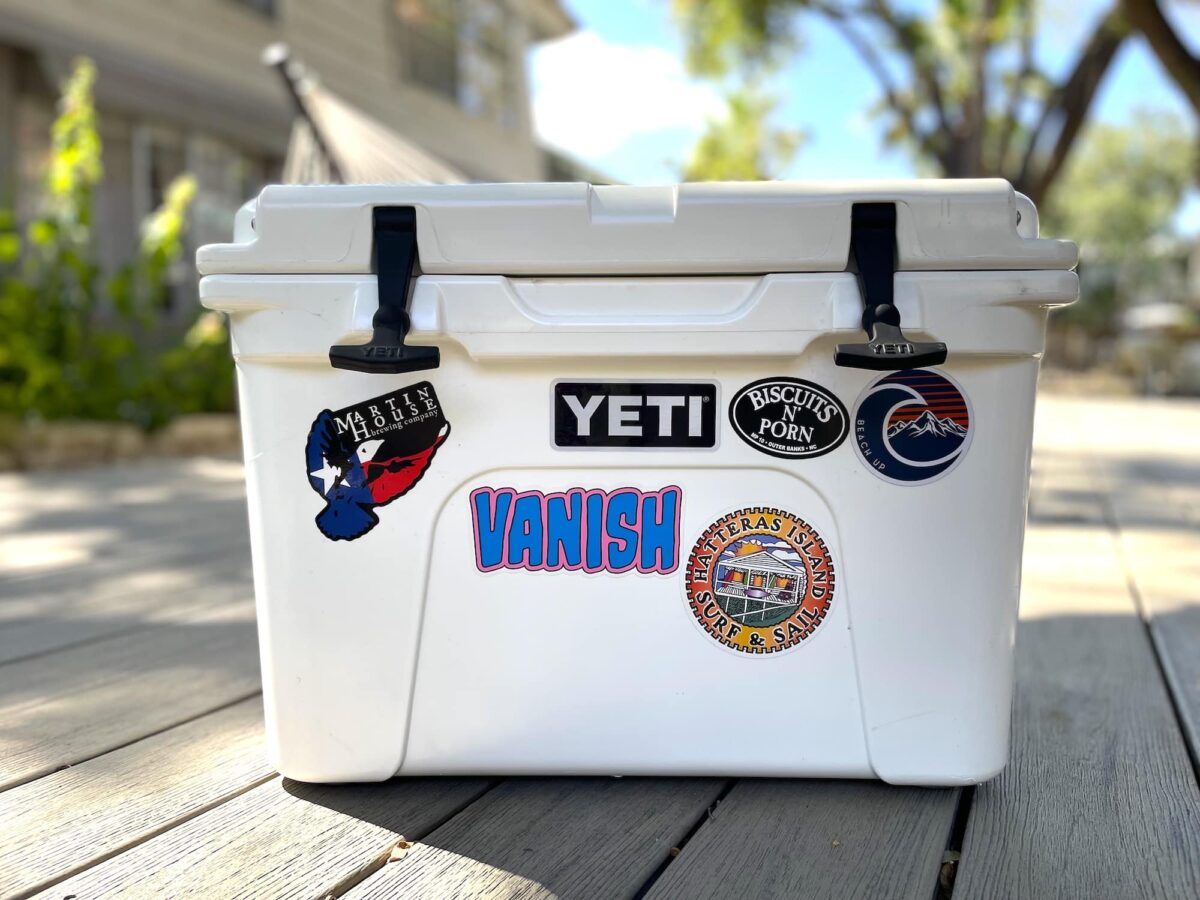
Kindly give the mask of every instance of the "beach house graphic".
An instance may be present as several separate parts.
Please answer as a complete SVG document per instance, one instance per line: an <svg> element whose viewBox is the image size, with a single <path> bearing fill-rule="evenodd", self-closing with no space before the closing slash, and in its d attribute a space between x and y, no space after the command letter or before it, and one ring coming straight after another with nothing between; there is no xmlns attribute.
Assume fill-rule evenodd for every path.
<svg viewBox="0 0 1200 900"><path fill-rule="evenodd" d="M719 603L729 617L748 626L769 627L785 620L800 605L807 587L807 573L798 556L786 543L769 540L761 542L752 538L730 546L718 562L715 590Z"/></svg>

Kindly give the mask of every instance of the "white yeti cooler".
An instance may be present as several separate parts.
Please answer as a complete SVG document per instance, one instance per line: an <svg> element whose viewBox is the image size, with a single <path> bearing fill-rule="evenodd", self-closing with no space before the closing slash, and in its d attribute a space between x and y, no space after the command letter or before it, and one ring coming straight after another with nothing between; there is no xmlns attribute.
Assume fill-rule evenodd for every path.
<svg viewBox="0 0 1200 900"><path fill-rule="evenodd" d="M600 187L585 184L269 187L237 215L234 243L199 250L202 303L229 314L238 372L270 753L283 775L306 781L361 781L430 774L642 774L857 777L924 785L978 782L999 772L1007 758L1012 662L1036 382L1048 310L1077 297L1074 245L1038 238L1036 209L1002 180Z"/></svg>

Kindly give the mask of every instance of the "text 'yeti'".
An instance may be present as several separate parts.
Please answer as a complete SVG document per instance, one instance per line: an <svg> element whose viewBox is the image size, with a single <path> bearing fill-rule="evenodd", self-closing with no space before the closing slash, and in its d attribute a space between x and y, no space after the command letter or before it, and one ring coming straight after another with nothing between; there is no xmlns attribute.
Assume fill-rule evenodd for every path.
<svg viewBox="0 0 1200 900"><path fill-rule="evenodd" d="M631 487L612 490L573 488L561 493L519 492L511 488L479 488L470 495L477 569L486 572L503 568L540 571L575 570L617 573L635 571L645 574L666 574L676 570L678 562L681 487L671 486L649 493Z"/></svg>
<svg viewBox="0 0 1200 900"><path fill-rule="evenodd" d="M563 382L554 384L552 423L554 446L561 448L598 448L709 449L716 446L717 386L710 382Z"/></svg>

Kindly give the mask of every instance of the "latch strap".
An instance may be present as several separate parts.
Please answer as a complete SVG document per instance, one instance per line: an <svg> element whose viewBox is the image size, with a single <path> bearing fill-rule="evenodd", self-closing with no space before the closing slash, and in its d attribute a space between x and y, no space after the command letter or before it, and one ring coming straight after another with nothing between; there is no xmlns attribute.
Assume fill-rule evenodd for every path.
<svg viewBox="0 0 1200 900"><path fill-rule="evenodd" d="M894 282L897 265L896 236L896 207L894 203L859 203L852 205L851 230L851 250L857 270L857 278L864 304L862 326L869 339L866 343L837 345L834 363L839 366L876 370L899 370L940 364L946 362L947 346L940 342L912 342L903 334L899 312L894 303Z"/></svg>
<svg viewBox="0 0 1200 900"><path fill-rule="evenodd" d="M377 275L378 307L372 321L373 333L369 342L361 345L333 345L329 352L330 363L335 368L371 373L396 374L437 368L440 364L440 350L436 347L405 345L405 339L412 325L408 309L412 273L417 257L416 213L414 207L374 207L373 212L373 266Z"/></svg>

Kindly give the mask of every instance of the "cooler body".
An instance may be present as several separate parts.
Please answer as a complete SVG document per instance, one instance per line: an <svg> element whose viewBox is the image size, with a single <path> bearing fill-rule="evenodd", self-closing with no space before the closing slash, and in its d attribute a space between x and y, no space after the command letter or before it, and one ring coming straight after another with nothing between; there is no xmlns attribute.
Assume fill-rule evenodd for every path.
<svg viewBox="0 0 1200 900"><path fill-rule="evenodd" d="M1007 757L1012 661L1036 381L1048 310L1076 297L1071 245L1036 239L1036 213L1000 181L909 186L605 189L584 185L427 188L270 188L241 215L235 243L201 250L202 302L229 314L239 382L270 753L281 773L303 781L364 781L412 774L641 774L866 777L907 784L977 783L1000 771ZM849 212L855 202L886 202L899 210L894 301L906 334L945 342L950 354L939 366L869 370L835 365L835 346L862 339L863 287L851 265ZM380 304L370 228L375 207L415 209L420 272L408 288L409 344L440 349L437 367L396 374L331 367L330 347L367 341ZM987 252L972 253L954 215L963 214ZM732 240L712 231L720 220L742 225Z"/></svg>

